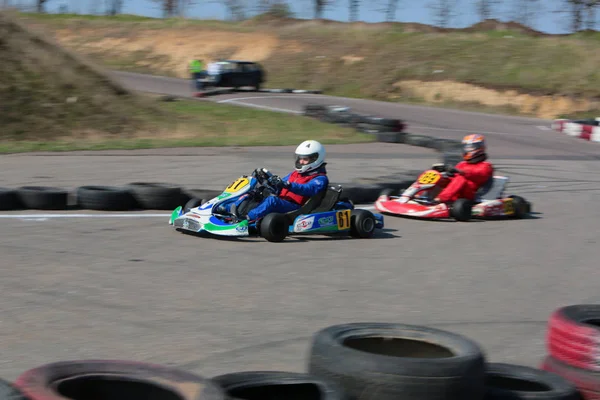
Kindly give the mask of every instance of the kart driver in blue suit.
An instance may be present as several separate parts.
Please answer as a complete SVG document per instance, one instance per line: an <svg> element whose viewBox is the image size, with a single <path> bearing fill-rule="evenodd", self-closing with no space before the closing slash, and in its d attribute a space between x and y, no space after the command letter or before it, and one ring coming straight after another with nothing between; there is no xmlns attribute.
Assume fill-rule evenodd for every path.
<svg viewBox="0 0 600 400"><path fill-rule="evenodd" d="M294 170L283 178L274 176L269 179L269 184L278 190L279 194L275 196L268 196L245 216L238 216L241 220L245 219L250 222L254 222L272 212L285 213L297 210L307 202L309 198L327 189L329 182L325 166L325 148L316 140L306 140L299 145L295 151L296 158ZM234 203L236 208L245 200L247 196L243 196Z"/></svg>

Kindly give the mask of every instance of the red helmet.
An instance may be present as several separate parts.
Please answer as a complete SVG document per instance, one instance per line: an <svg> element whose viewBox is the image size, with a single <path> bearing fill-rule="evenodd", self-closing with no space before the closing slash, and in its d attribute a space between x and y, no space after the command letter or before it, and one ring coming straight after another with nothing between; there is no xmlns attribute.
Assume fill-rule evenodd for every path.
<svg viewBox="0 0 600 400"><path fill-rule="evenodd" d="M468 162L478 162L484 160L486 157L486 152L485 137L480 134L471 134L464 137L462 141L463 149L463 159Z"/></svg>

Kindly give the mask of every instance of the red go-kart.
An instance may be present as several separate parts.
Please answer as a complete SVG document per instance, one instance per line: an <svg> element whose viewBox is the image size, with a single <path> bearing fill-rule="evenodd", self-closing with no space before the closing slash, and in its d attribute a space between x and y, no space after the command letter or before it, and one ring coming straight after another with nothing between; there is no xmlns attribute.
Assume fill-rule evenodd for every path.
<svg viewBox="0 0 600 400"><path fill-rule="evenodd" d="M441 190L446 187L453 177L454 173L447 171L447 167L443 164L434 164L431 169L423 172L412 185L405 190L398 196L393 196L394 191L390 189L384 189L375 203L375 207L380 213L424 219L443 219L452 218L458 221L467 221L473 218L498 217L523 218L531 212L531 204L523 198L515 195L504 196L504 191L508 181L508 177L495 175L478 191L474 201L460 198L449 206L444 203L435 202L434 200Z"/></svg>

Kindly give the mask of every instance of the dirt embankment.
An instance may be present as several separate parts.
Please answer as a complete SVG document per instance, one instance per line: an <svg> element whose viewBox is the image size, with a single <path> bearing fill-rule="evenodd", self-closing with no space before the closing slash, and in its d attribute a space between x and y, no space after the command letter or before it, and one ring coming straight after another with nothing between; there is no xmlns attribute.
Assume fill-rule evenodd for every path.
<svg viewBox="0 0 600 400"><path fill-rule="evenodd" d="M155 109L111 79L99 68L71 52L63 49L47 38L25 27L10 13L2 12L0 16L0 98L0 140L48 140L66 137L108 137L121 138L143 129L151 129L143 115L156 115Z"/></svg>
<svg viewBox="0 0 600 400"><path fill-rule="evenodd" d="M235 24L212 21L167 21L155 20L144 22L111 21L106 19L47 21L37 17L28 22L43 25L62 45L87 55L111 68L134 71L158 73L187 78L187 64L194 56L208 62L221 58L254 60L263 63L267 71L268 86L319 88L333 95L356 96L385 100L418 100L431 104L450 103L458 107L477 105L521 114L547 118L599 109L600 75L596 71L600 56L590 50L596 45L586 38L544 34L516 24L490 20L462 30L437 28L419 24L380 23L375 24L293 20L259 19ZM581 60L576 66L572 59Z"/></svg>

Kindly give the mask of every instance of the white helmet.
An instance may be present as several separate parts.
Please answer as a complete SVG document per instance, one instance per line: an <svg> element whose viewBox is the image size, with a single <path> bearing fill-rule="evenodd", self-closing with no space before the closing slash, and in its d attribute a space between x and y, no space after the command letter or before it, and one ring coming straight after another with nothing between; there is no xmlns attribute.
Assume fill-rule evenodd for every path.
<svg viewBox="0 0 600 400"><path fill-rule="evenodd" d="M314 170L320 167L324 163L326 154L325 149L320 143L314 140L306 140L297 147L295 151L296 158L295 165L295 169L300 173L302 173ZM299 163L300 158L304 158L308 156L309 163L305 165Z"/></svg>

